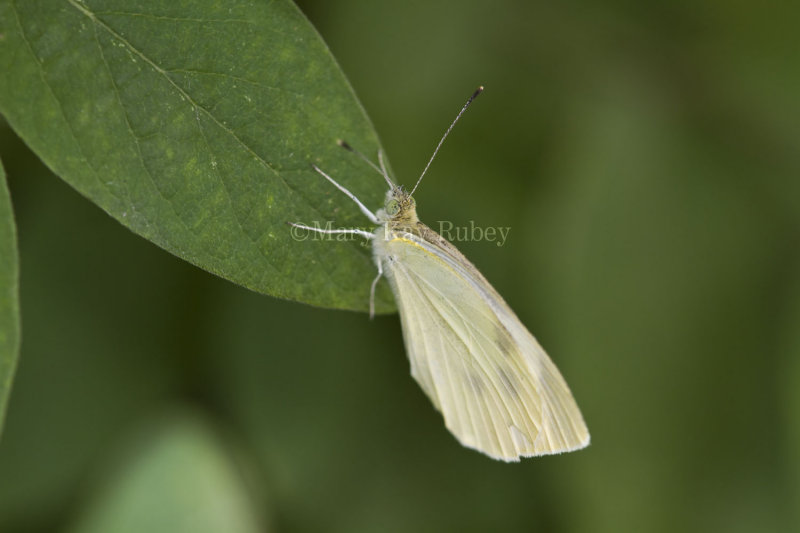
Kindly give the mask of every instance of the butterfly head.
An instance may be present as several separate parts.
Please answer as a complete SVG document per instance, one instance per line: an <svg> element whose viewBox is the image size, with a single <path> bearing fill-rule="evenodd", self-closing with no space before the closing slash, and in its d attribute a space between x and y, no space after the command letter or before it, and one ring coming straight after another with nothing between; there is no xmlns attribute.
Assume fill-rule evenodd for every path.
<svg viewBox="0 0 800 533"><path fill-rule="evenodd" d="M413 197L401 187L392 187L387 193L383 210L386 220L394 225L412 225L418 223L418 218L416 212L416 204Z"/></svg>

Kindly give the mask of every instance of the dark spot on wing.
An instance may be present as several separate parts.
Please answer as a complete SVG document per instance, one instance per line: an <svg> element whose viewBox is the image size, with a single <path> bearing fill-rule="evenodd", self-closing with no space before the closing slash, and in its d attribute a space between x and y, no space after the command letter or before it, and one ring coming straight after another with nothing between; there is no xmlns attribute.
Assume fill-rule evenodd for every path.
<svg viewBox="0 0 800 533"><path fill-rule="evenodd" d="M518 379L511 369L506 369L498 367L497 370L499 378L504 387L511 392L514 396L518 396L519 394L517 387L519 383Z"/></svg>
<svg viewBox="0 0 800 533"><path fill-rule="evenodd" d="M485 389L485 384L483 378L477 374L472 371L469 375L469 382L473 391L478 395L482 395Z"/></svg>
<svg viewBox="0 0 800 533"><path fill-rule="evenodd" d="M514 342L509 332L501 323L497 322L494 326L494 333L493 337L503 355L510 357L514 350Z"/></svg>

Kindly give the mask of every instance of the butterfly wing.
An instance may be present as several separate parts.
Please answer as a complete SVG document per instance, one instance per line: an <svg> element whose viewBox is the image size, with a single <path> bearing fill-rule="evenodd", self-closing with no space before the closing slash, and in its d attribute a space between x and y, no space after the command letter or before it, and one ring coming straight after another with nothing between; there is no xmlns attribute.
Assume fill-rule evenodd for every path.
<svg viewBox="0 0 800 533"><path fill-rule="evenodd" d="M396 297L413 376L443 416L447 427L463 445L504 461L518 461L519 457L559 453L585 447L589 442L589 434L580 412L564 379L539 344L485 279L454 247L424 225L423 237L403 232L392 232L375 243L376 259L380 261Z"/></svg>

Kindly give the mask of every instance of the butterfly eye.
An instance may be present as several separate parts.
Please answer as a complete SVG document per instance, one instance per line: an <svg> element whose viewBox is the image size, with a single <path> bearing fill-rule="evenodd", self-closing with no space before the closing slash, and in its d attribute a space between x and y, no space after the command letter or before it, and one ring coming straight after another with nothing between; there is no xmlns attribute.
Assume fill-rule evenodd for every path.
<svg viewBox="0 0 800 533"><path fill-rule="evenodd" d="M396 215L399 211L400 209L400 205L398 201L396 200L390 200L386 205L386 211L388 215L392 216Z"/></svg>

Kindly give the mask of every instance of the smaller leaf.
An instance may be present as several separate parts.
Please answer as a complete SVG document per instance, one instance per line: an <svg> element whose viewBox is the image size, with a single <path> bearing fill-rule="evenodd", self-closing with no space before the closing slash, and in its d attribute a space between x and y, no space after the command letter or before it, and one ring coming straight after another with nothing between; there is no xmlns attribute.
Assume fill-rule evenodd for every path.
<svg viewBox="0 0 800 533"><path fill-rule="evenodd" d="M218 439L202 419L192 414L182 413L173 416L156 427L150 427L143 438L135 439L122 464L108 484L99 491L97 497L72 529L72 533L117 532L182 533L209 533L213 532L242 533L264 531L235 465Z"/></svg>
<svg viewBox="0 0 800 533"><path fill-rule="evenodd" d="M20 320L18 290L18 254L16 240L16 231L10 199L2 163L0 163L0 435L2 435L2 430L13 378L18 358L20 339Z"/></svg>

